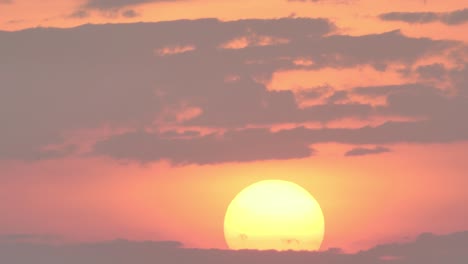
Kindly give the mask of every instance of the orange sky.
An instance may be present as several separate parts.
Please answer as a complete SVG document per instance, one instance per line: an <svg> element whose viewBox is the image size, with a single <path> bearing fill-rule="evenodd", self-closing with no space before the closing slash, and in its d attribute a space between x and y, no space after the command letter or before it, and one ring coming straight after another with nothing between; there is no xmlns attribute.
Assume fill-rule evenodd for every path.
<svg viewBox="0 0 468 264"><path fill-rule="evenodd" d="M210 17L219 18L223 20L233 20L249 18L271 18L286 17L292 15L300 17L326 17L332 20L345 32L353 34L363 34L393 30L400 27L405 33L415 36L468 40L463 32L463 26L451 27L436 23L425 25L408 26L403 23L382 23L376 18L379 14L391 11L412 12L447 12L467 7L467 2L458 0L395 0L375 1L371 0L341 1L326 1L321 3L291 2L280 0L262 0L258 1L244 0L235 1L225 0L193 0L188 3L186 1L139 5L133 8L141 15L133 18L111 15L97 11L90 11L90 17L84 18L69 18L70 14L78 10L85 1L73 0L62 1L44 0L15 0L15 4L7 5L0 5L0 29L7 30L14 30L37 26L50 27L70 27L87 23L111 23L149 21L162 21L182 19L194 19Z"/></svg>
<svg viewBox="0 0 468 264"><path fill-rule="evenodd" d="M250 184L263 179L281 179L293 181L307 189L321 205L325 216L325 240L322 248L339 247L352 251L371 247L379 243L404 240L426 231L442 233L468 229L466 206L468 199L466 192L468 167L466 160L468 153L468 142L389 144L390 152L359 157L346 157L342 154L358 145L320 142L311 146L318 151L316 155L300 159L235 162L205 165L193 164L174 165L167 161L137 162L75 154L66 157L46 160L24 161L11 158L0 159L0 233L27 233L58 234L68 241L90 241L111 239L119 237L140 240L179 240L188 247L215 248L226 248L223 236L223 217L229 202L241 190ZM406 36L418 38L447 39L468 43L467 24L447 25L437 22L419 25L378 20L378 15L387 12L413 12L422 11L447 12L468 7L468 1L452 0L367 0L318 2L290 2L282 0L235 1L221 0L199 0L136 5L121 10L135 10L139 15L133 18L111 15L92 9L86 18L71 18L67 16L80 9L84 1L64 0L14 0L13 4L0 4L0 30L15 31L39 26L69 28L88 23L112 23L151 22L212 17L224 20L235 20L248 18L311 17L325 17L336 23L339 33L353 36L379 33L400 29ZM422 77L413 73L404 75L405 64L393 63L383 72L368 64L346 67L326 67L318 69L289 69L275 71L271 79L264 81L268 91L294 91L323 86L338 87L327 95L331 95L336 91L350 91L356 87L403 84L424 81ZM96 127L61 131L65 143L76 142L83 151L100 139L132 130L131 125L100 130L106 124ZM378 125L404 116L384 116L373 116L368 119L339 119L329 123L329 127L351 127L366 124ZM221 131L230 127L195 125L188 127L154 121L143 128L162 131L174 127L180 131L194 128L204 131ZM438 62L454 68L460 66L440 54L432 54L411 65L415 69L430 62ZM265 122L251 127L295 127L308 123L272 124ZM191 107L185 114L188 121L203 112ZM387 101L374 98L358 99L365 103L384 105ZM447 80L437 80L438 88L453 87ZM322 127L321 122L309 122L311 127ZM322 102L323 96L312 103Z"/></svg>
<svg viewBox="0 0 468 264"><path fill-rule="evenodd" d="M88 160L74 159L44 162L31 165L20 163L0 167L4 171L14 173L17 177L4 181L0 187L2 199L10 202L0 204L0 211L9 213L2 216L2 226L7 228L10 232L60 234L67 240L83 240L88 241L118 238L168 240L183 241L187 247L225 248L222 229L224 212L231 199L245 186L263 179L281 179L293 181L306 188L320 203L325 216L326 226L325 239L322 248L339 247L352 251L371 247L377 243L400 241L411 238L422 232L431 231L445 233L466 228L466 212L458 209L468 202L464 187L468 183L465 173L468 169L464 158L468 153L466 144L421 146L401 145L394 148L395 152L374 156L351 159L336 154L338 149L347 149L344 145L323 145L319 155L310 159L207 166L192 166L173 168L163 163L144 166L112 162L101 159ZM28 183L22 190L23 196L16 195L18 185Z"/></svg>

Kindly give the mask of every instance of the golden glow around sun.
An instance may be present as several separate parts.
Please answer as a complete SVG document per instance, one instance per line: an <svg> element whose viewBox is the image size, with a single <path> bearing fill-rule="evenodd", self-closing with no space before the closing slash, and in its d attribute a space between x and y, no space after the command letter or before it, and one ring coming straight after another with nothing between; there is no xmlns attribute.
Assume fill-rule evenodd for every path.
<svg viewBox="0 0 468 264"><path fill-rule="evenodd" d="M319 250L324 234L324 219L322 211L317 201L305 189L294 183L280 180L264 180L249 186L240 192L232 201L227 210L224 221L224 233L226 242L230 249L285 250Z"/></svg>

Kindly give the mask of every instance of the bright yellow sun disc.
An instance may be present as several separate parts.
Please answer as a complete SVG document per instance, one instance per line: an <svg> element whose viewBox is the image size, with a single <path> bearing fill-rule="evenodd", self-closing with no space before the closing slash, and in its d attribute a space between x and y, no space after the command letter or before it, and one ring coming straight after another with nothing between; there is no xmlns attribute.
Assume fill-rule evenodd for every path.
<svg viewBox="0 0 468 264"><path fill-rule="evenodd" d="M232 201L227 209L224 221L224 231L225 239L230 249L285 250L319 250L324 234L324 219L322 211L318 203L309 192L295 183L279 180L266 180L250 185L239 193Z"/></svg>

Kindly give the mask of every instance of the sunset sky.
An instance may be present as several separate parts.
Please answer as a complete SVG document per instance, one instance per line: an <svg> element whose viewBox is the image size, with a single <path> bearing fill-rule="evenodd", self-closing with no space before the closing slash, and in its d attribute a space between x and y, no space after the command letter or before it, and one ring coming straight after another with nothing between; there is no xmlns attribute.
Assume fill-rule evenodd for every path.
<svg viewBox="0 0 468 264"><path fill-rule="evenodd" d="M223 220L229 203L243 188L260 180L278 179L294 182L308 190L321 206L325 220L325 236L321 249L338 248L351 252L369 249L379 244L410 241L423 233L446 234L468 230L468 0L273 0L0 0L0 238L19 234L48 241L92 243L120 238L138 241L177 241L187 248L210 249L228 249L223 234Z"/></svg>

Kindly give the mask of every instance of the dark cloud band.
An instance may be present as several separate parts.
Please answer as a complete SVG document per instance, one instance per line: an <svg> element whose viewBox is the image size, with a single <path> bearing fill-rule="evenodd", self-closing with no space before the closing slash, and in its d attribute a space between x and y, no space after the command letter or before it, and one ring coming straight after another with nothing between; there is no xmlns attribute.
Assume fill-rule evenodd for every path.
<svg viewBox="0 0 468 264"><path fill-rule="evenodd" d="M116 9L143 4L150 3L171 2L186 1L184 0L88 0L83 6L83 8L91 9L108 10Z"/></svg>
<svg viewBox="0 0 468 264"><path fill-rule="evenodd" d="M315 263L346 264L382 264L386 263L403 264L410 263L414 264L441 263L459 264L465 263L468 256L466 249L468 242L468 232L461 232L446 235L422 234L412 242L384 244L356 253L346 253L338 249L331 249L321 252L301 252L287 251L283 252L247 250L235 251L208 249L188 249L182 248L179 242L135 242L124 240L119 240L102 243L92 243L73 245L49 246L45 244L11 243L0 243L0 262L5 263L43 263L56 264L60 263L79 264L83 263L116 264L132 263L139 264L150 264L156 261L166 264L186 263L188 259L192 263L204 263L208 264L221 263L242 263L246 264L263 263L275 264L280 263L289 263L293 264L306 262Z"/></svg>
<svg viewBox="0 0 468 264"><path fill-rule="evenodd" d="M466 9L457 10L450 12L441 13L433 12L391 12L382 14L378 17L382 20L389 21L398 21L415 24L420 24L436 22L440 22L449 25L459 25L468 22L468 8L464 8Z"/></svg>

